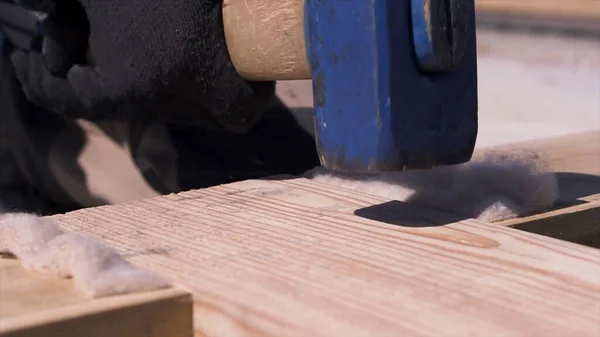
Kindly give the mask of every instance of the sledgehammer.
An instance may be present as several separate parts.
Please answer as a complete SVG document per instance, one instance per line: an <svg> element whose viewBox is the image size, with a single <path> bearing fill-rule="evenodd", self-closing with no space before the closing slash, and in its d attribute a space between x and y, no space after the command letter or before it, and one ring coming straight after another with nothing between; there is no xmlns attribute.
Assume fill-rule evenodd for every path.
<svg viewBox="0 0 600 337"><path fill-rule="evenodd" d="M316 141L322 165L333 170L364 173L425 168L462 163L471 160L477 134L477 74L474 0L224 0L223 17L227 46L236 69L245 78L251 80L287 80L312 79L315 113Z"/></svg>

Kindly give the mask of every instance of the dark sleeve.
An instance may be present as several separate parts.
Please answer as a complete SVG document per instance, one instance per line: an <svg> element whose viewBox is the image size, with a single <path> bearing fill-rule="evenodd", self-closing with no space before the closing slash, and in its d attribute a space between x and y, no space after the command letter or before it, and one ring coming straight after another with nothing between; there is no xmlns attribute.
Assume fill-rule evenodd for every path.
<svg viewBox="0 0 600 337"><path fill-rule="evenodd" d="M295 109L288 109L277 97L253 128L245 134L236 134L223 130L200 130L194 126L172 125L170 131L179 155L178 169L182 190L200 188L242 180L260 178L280 174L298 175L320 164L314 138L314 110L309 108Z"/></svg>

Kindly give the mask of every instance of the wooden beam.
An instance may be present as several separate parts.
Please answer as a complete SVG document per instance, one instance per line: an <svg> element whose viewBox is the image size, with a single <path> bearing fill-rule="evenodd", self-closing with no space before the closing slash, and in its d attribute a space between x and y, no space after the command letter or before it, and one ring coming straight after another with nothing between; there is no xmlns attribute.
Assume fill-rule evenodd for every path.
<svg viewBox="0 0 600 337"><path fill-rule="evenodd" d="M384 199L299 178L286 180L252 180L113 206L86 209L54 217L67 229L83 231L104 239L135 263L162 273L194 294L194 318L196 333L202 336L234 335L271 337L340 336L350 337L375 336L553 336L597 337L600 322L600 250L509 228L456 217L439 211ZM374 215L387 218L385 222L369 219Z"/></svg>
<svg viewBox="0 0 600 337"><path fill-rule="evenodd" d="M174 288L130 295L93 299L87 298L75 290L70 280L45 279L26 271L17 260L3 257L0 262L0 337L138 337L151 336L188 337L192 335L192 303L190 294Z"/></svg>
<svg viewBox="0 0 600 337"><path fill-rule="evenodd" d="M575 34L581 37L586 36L595 39L600 33L600 1L596 0L476 0L477 27L483 29L487 27L494 29L511 27L520 30L541 32L542 31L569 35Z"/></svg>
<svg viewBox="0 0 600 337"><path fill-rule="evenodd" d="M600 234L600 201L595 201L569 207L561 208L552 211L521 218L506 221L498 223L498 225L508 226L534 233L540 234L569 241L576 242L585 237L594 236Z"/></svg>
<svg viewBox="0 0 600 337"><path fill-rule="evenodd" d="M600 20L600 1L596 0L475 0L477 13L486 14L490 13L497 14L522 15L536 17L577 19L596 20Z"/></svg>
<svg viewBox="0 0 600 337"><path fill-rule="evenodd" d="M600 129L568 135L551 137L529 141L513 143L503 145L490 148L477 149L474 155L475 158L480 158L485 152L490 150L507 151L526 151L538 153L540 157L544 159L552 171L559 172L565 172L600 176Z"/></svg>

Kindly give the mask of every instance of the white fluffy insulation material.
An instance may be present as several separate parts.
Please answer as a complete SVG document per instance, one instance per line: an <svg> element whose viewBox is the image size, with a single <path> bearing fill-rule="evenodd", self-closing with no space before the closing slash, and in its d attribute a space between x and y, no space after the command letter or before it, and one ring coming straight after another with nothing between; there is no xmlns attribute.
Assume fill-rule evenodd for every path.
<svg viewBox="0 0 600 337"><path fill-rule="evenodd" d="M490 152L481 159L458 165L441 167L427 170L412 170L396 172L388 172L372 175L361 175L333 173L321 167L309 171L304 175L312 180L374 195L389 199L422 205L432 208L439 209L469 218L474 218L488 222L497 222L540 212L551 208L558 198L559 189L555 174L546 169L546 165L537 154L525 152L517 153Z"/></svg>
<svg viewBox="0 0 600 337"><path fill-rule="evenodd" d="M82 233L62 231L56 222L51 219L24 213L5 213L0 216L0 253L4 254L9 253L17 257L26 269L48 277L57 278L72 278L76 287L89 297L102 297L112 295L147 291L169 287L169 283L159 276L147 270L141 269L130 264L126 261L114 250L101 241Z"/></svg>

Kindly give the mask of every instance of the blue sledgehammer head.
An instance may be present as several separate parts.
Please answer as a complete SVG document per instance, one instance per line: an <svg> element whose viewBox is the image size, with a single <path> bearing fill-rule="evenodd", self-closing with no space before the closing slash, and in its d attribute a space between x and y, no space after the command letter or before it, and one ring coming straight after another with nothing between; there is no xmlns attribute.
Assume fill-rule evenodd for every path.
<svg viewBox="0 0 600 337"><path fill-rule="evenodd" d="M332 170L365 173L429 168L466 162L470 160L475 146L478 125L477 106L477 68L474 0L305 0L305 37L313 84L317 145L322 165Z"/></svg>

